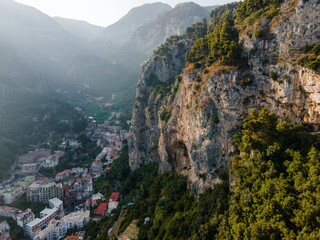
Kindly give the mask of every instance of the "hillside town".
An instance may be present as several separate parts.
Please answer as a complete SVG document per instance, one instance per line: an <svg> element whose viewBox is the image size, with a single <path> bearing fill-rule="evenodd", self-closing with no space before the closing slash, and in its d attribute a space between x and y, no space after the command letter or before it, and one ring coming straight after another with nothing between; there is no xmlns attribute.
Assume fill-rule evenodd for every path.
<svg viewBox="0 0 320 240"><path fill-rule="evenodd" d="M0 216L13 219L18 226L22 227L24 231L25 239L44 240L54 240L66 236L69 229L82 229L90 220L98 221L118 207L121 195L119 192L114 192L110 196L106 196L102 193L94 191L95 180L110 170L112 162L118 159L127 137L127 131L122 129L117 121L113 125L109 120L100 125L93 117L88 117L87 127L85 131L87 138L96 143L97 147L100 151L89 165L85 166L79 166L63 170L50 177L44 175L39 173L40 169L52 169L59 165L59 161L66 153L67 149L74 150L81 147L81 143L74 139L63 139L58 146L59 149L54 151L46 148L39 148L24 154L17 157L15 173L15 177L13 181L3 183L0 187L0 198L4 205L0 206ZM10 206L25 195L27 203L41 203L47 206L37 215L29 208L21 209ZM0 233L1 239L9 239L9 235L10 227L6 221L0 223ZM80 235L85 235L79 231L77 238L80 239Z"/></svg>

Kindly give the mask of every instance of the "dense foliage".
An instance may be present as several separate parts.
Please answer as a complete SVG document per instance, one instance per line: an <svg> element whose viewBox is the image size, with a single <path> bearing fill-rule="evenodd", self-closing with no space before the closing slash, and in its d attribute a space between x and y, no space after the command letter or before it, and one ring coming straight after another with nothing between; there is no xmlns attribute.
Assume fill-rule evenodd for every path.
<svg viewBox="0 0 320 240"><path fill-rule="evenodd" d="M277 12L282 2L282 0L246 0L241 2L240 2L236 9L236 15L237 21L238 23L242 23L246 18L250 18L249 22L246 23L249 23L253 20L257 18L261 15L265 13L266 13L271 17Z"/></svg>
<svg viewBox="0 0 320 240"><path fill-rule="evenodd" d="M207 20L205 19L203 19L203 21L192 25L191 27L188 27L184 35L185 37L194 39L203 38L207 33L207 28L208 28L207 24Z"/></svg>
<svg viewBox="0 0 320 240"><path fill-rule="evenodd" d="M210 60L215 61L221 60L222 64L231 64L235 63L240 56L240 47L238 43L238 33L234 26L234 21L232 13L228 10L224 13L223 13L215 27L213 33L208 35Z"/></svg>
<svg viewBox="0 0 320 240"><path fill-rule="evenodd" d="M212 63L220 61L223 64L232 65L236 64L240 57L240 52L241 48L238 42L238 33L234 25L234 19L233 12L229 10L230 9L225 7L220 10L220 8L212 13L214 17L211 21L210 29L214 29L208 33L204 36L196 39L193 46L187 53L186 58L188 62L195 63L200 61L204 61L208 63ZM233 5L230 5L231 10Z"/></svg>
<svg viewBox="0 0 320 240"><path fill-rule="evenodd" d="M187 53L186 60L191 63L197 63L202 62L208 65L218 62L224 65L236 65L242 62L241 55L241 46L239 43L239 35L238 30L244 27L252 25L259 17L263 16L269 18L274 17L279 10L282 0L274 0L270 1L262 0L246 0L241 2L224 5L213 10L211 14L210 24L207 28L207 35L196 38L193 46ZM260 28L253 33L256 38L261 38L263 34L262 30Z"/></svg>
<svg viewBox="0 0 320 240"><path fill-rule="evenodd" d="M320 233L320 187L320 156L319 152L320 146L318 137L311 135L308 128L300 125L293 125L277 120L277 116L263 109L259 113L253 110L244 122L241 137L236 137L236 141L241 153L232 163L231 171L236 180L230 200L229 217L230 233L233 239L320 239Z"/></svg>
<svg viewBox="0 0 320 240"><path fill-rule="evenodd" d="M176 173L159 173L157 164L146 165L133 172L129 171L127 155L122 155L119 161L115 162L110 171L104 179L100 179L99 190L105 192L109 195L112 191L120 191L123 196L121 203L123 215L118 233L123 232L133 219L138 219L139 239L261 239L320 239L320 150L320 142L318 136L310 134L311 127L279 121L276 115L262 108L259 112L253 110L243 122L241 133L235 136L234 141L239 150L232 160L230 172L231 186L226 181L201 195L197 198L188 190L186 178ZM118 210L98 223L93 222L88 225L88 235L93 239L106 239L106 233L118 218L121 210ZM150 221L145 222L146 217L150 217Z"/></svg>
<svg viewBox="0 0 320 240"><path fill-rule="evenodd" d="M83 116L75 111L70 105L46 95L39 94L30 90L16 86L10 83L2 82L0 89L0 149L1 153L0 158L0 179L8 175L8 171L16 156L29 150L33 150L37 144L47 141L53 141L57 140L61 141L62 136L68 132L80 132L86 127L86 121Z"/></svg>
<svg viewBox="0 0 320 240"><path fill-rule="evenodd" d="M307 45L304 50L304 52L298 59L298 64L313 70L320 74L320 43L319 43L312 46Z"/></svg>
<svg viewBox="0 0 320 240"><path fill-rule="evenodd" d="M121 203L126 211L125 218L122 223L118 233L123 232L133 219L139 219L138 225L140 229L139 239L210 239L210 235L218 231L219 222L228 206L228 186L225 184L218 185L213 189L203 194L197 200L187 187L187 182L186 178L176 173L158 173L158 164L152 164L144 166L134 172L130 172L128 167L127 156L123 155L121 159L116 161L104 179L100 179L98 189L107 192L107 195L116 190L121 192L123 196ZM118 218L120 211L114 211L114 215L107 217L98 223L92 221L88 226L88 235L93 239L106 239L106 232ZM134 205L127 206L127 202L133 202ZM146 216L150 218L149 222L145 223Z"/></svg>

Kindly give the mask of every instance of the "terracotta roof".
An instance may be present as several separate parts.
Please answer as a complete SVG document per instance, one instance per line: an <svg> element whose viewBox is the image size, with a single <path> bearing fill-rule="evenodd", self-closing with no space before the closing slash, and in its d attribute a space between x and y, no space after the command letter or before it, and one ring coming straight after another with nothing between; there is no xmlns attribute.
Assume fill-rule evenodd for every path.
<svg viewBox="0 0 320 240"><path fill-rule="evenodd" d="M120 195L120 193L118 192L113 192L110 197L111 200L114 201L119 201Z"/></svg>
<svg viewBox="0 0 320 240"><path fill-rule="evenodd" d="M95 215L104 215L107 209L108 205L108 203L102 202L104 203L100 203L98 207L95 211Z"/></svg>
<svg viewBox="0 0 320 240"><path fill-rule="evenodd" d="M68 240L78 240L79 239L78 236L69 236L65 239Z"/></svg>

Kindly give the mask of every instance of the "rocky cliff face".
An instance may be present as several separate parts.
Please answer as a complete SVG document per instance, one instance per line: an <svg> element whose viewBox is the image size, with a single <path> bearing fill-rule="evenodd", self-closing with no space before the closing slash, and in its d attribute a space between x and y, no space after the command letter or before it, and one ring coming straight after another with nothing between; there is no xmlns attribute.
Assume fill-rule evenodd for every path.
<svg viewBox="0 0 320 240"><path fill-rule="evenodd" d="M293 122L302 123L311 123L317 129L320 122L320 76L315 72L298 65L297 60L302 48L319 42L320 30L320 5L317 0L306 1L285 1L281 8L280 15L271 20L263 19L257 24L240 32L240 41L243 45L243 54L249 63L247 68L216 67L212 66L196 69L188 65L180 72L184 65L185 42L180 53L178 48L170 50L168 57L154 56L146 65L138 85L129 144L130 165L133 170L143 164L154 161L159 162L161 171L176 170L187 176L194 191L201 192L220 180L223 174L228 171L228 166L233 150L232 137L241 124L241 120L250 108L258 108L265 107L278 114L280 118ZM149 85L151 76L156 76L157 82L167 83L170 79L174 79L180 73L170 88L166 87L166 94L159 92L159 84ZM258 38L253 34L256 29L263 30L263 36Z"/></svg>
<svg viewBox="0 0 320 240"><path fill-rule="evenodd" d="M176 46L169 50L166 56L156 55L151 58L144 66L144 70L138 83L132 121L131 136L130 134L129 143L130 165L132 169L135 169L142 164L160 160L157 148L157 141L160 131L158 127L159 118L158 111L166 94L167 87L164 87L170 84L181 71L185 64L185 54L187 49L191 46L192 42L185 40L181 40Z"/></svg>

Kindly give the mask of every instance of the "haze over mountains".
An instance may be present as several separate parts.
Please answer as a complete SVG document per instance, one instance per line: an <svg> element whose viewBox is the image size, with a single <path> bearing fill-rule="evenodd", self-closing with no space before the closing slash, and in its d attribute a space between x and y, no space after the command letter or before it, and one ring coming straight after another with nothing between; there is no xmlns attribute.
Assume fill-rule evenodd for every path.
<svg viewBox="0 0 320 240"><path fill-rule="evenodd" d="M136 7L131 10L123 17L115 23L109 26L102 31L100 35L96 40L97 43L111 50L115 50L111 52L113 52L119 48L121 48L124 44L128 42L132 35L138 28L143 26L151 22L166 13L172 10L171 5L165 4L159 2L157 3L149 4L145 4L140 7Z"/></svg>
<svg viewBox="0 0 320 240"><path fill-rule="evenodd" d="M58 17L54 17L53 19L66 31L79 38L86 41L91 41L97 38L101 33L104 29L103 27L90 24L85 21L75 20L66 18Z"/></svg>
<svg viewBox="0 0 320 240"><path fill-rule="evenodd" d="M1 92L0 117L1 121L0 138L0 149L6 149L6 154L2 154L0 161L5 163L12 162L13 156L17 154L16 147L21 148L25 143L34 144L46 140L47 135L54 127L57 122L66 119L70 119L70 124L77 114L71 109L63 104L60 100L67 100L59 94L64 91L77 93L72 95L68 94L68 99L73 98L74 102L79 102L79 98L87 94L104 97L108 101L112 101L111 96L115 94L116 98L115 104L126 106L129 110L135 93L136 84L143 63L152 51L168 37L173 34L181 34L188 26L209 16L209 12L196 4L190 3L179 5L172 9L169 5L161 3L146 4L133 9L125 16L113 25L104 28L81 21L56 17L52 18L32 7L17 3L11 0L1 0L0 5L0 19L6 19L0 22L0 55L0 88ZM35 132L38 128L39 135L35 136L21 129L27 126ZM47 120L48 112L43 109L54 109L55 114ZM8 109L20 109L16 111L8 111ZM20 121L9 121L15 118ZM60 109L70 109L66 112ZM32 117L37 115L37 120ZM50 128L48 123L53 124ZM155 32L154 28L160 30Z"/></svg>
<svg viewBox="0 0 320 240"><path fill-rule="evenodd" d="M155 3L151 4L146 4L140 7L132 9L129 13L114 24L107 27L91 45L92 55L82 55L75 59L66 78L70 81L77 82L81 87L86 86L86 90L90 90L98 89L108 95L118 91L125 96L133 96L136 82L139 76L143 62L148 58L153 51L171 35L182 34L191 25L209 16L209 12L195 3L178 4L173 10L169 5L161 3Z"/></svg>
<svg viewBox="0 0 320 240"><path fill-rule="evenodd" d="M23 85L33 88L40 82L46 79L50 79L61 77L66 65L71 62L79 48L83 45L75 38L62 29L60 25L51 18L37 10L33 8L19 4L9 0L0 1L0 17L6 21L0 21L0 29L1 33L0 40L1 56L2 60L0 66L0 72L3 78L10 79Z"/></svg>
<svg viewBox="0 0 320 240"><path fill-rule="evenodd" d="M194 3L191 2L179 4L174 8L172 10L167 12L150 23L144 25L137 29L132 36L131 40L126 47L128 48L132 45L137 46L132 49L139 49L141 53L148 55L162 43L170 36L175 35L182 35L188 27L197 22L201 22L203 19L207 19L209 16L209 11L202 7Z"/></svg>

